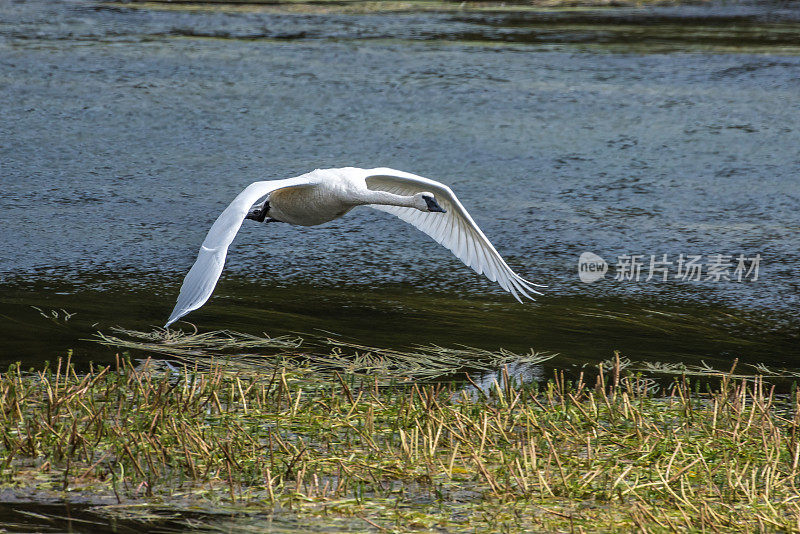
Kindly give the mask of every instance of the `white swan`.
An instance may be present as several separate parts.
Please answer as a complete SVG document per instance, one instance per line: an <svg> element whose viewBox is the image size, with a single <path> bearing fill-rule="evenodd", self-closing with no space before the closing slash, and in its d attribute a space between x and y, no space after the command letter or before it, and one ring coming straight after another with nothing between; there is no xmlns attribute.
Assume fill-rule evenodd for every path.
<svg viewBox="0 0 800 534"><path fill-rule="evenodd" d="M356 206L367 205L392 214L416 227L450 250L463 262L477 272L496 282L521 302L520 295L532 299L530 293L540 294L533 286L541 287L518 276L505 262L477 225L449 187L436 181L388 168L363 169L355 168L317 170L294 178L254 182L239 194L215 221L203 242L197 259L185 277L175 306L165 326L170 325L186 314L202 306L210 297L222 271L228 248L245 219L309 226L321 224L339 218ZM266 200L260 208L250 211L253 204L266 196Z"/></svg>

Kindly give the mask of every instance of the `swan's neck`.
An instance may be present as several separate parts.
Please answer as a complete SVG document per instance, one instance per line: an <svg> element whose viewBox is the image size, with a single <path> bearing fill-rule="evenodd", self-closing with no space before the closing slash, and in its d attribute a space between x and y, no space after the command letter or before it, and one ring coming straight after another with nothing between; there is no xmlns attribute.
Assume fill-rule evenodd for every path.
<svg viewBox="0 0 800 534"><path fill-rule="evenodd" d="M360 204L369 204L388 205L406 207L418 208L415 196L409 196L399 195L383 191L376 191L370 190L361 193L359 200Z"/></svg>

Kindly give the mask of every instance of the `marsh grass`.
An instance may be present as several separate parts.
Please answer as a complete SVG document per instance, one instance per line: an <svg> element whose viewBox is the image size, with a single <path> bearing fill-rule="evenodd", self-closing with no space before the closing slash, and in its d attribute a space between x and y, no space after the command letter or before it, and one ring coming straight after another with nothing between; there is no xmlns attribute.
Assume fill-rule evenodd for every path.
<svg viewBox="0 0 800 534"><path fill-rule="evenodd" d="M453 383L386 385L368 375L334 371L326 378L313 378L298 366L259 373L212 360L175 369L150 360L136 364L126 359L79 374L68 360L38 372L22 373L17 366L0 375L0 478L3 490L94 501L102 514L147 518L164 511L203 510L353 519L369 530L579 531L800 531L800 456L798 392L781 398L761 379L738 379L724 372L717 386L703 389L684 375L659 392L642 376L625 371L619 356L609 370L601 366L596 381L566 381L560 373L543 385L521 385L504 372L487 392Z"/></svg>
<svg viewBox="0 0 800 534"><path fill-rule="evenodd" d="M304 374L307 378L328 379L339 373L377 380L382 385L400 382L441 379L461 374L466 370L481 373L493 372L507 364L537 365L553 358L558 354L531 351L526 354L519 354L502 349L491 351L470 347L448 348L435 345L418 345L407 350L397 350L368 346L330 338L308 337L279 337L259 336L224 330L203 333L161 329L148 332L117 328L112 330L113 334L98 333L95 341L118 349L139 351L144 354L160 354L203 369L222 365L229 371L269 373L282 369Z"/></svg>

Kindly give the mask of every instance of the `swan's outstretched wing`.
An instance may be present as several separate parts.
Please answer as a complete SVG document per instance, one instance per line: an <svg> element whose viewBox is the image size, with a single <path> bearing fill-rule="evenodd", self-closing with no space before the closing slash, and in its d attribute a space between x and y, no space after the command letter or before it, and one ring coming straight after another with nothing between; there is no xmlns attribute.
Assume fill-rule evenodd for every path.
<svg viewBox="0 0 800 534"><path fill-rule="evenodd" d="M509 267L474 221L449 187L436 181L408 173L387 168L363 170L368 189L385 191L402 195L411 195L421 192L429 192L434 194L439 205L445 209L447 213L423 212L413 208L379 205L371 205L373 208L390 213L411 224L428 235L454 253L460 260L479 274L483 274L492 281L496 282L521 302L520 295L533 299L529 293L542 295L533 287L545 287L528 281L519 276Z"/></svg>
<svg viewBox="0 0 800 534"><path fill-rule="evenodd" d="M254 182L244 189L219 216L210 229L201 246L197 259L185 277L175 306L165 326L166 327L188 313L202 306L211 295L223 268L228 248L253 204L273 191L281 188L310 185L316 182L305 175L299 177L280 180Z"/></svg>

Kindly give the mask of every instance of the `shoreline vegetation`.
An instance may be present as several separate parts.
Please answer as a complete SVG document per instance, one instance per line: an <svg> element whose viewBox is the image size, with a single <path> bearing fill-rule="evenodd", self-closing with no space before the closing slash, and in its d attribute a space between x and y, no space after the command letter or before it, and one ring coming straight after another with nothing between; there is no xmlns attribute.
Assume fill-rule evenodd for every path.
<svg viewBox="0 0 800 534"><path fill-rule="evenodd" d="M666 53L670 52L737 53L794 55L800 54L795 21L774 19L766 6L735 17L735 24L715 0L543 0L521 1L374 0L221 0L215 1L177 0L107 0L96 5L100 8L149 10L153 12L220 13L231 15L290 15L327 16L392 15L427 14L435 17L464 17L467 25L457 29L451 24L444 24L440 34L435 23L422 27L411 23L408 33L398 26L382 31L341 31L329 33L306 29L283 32L280 22L238 28L217 25L205 26L200 19L197 26L178 25L158 35L180 38L283 42L287 41L373 39L404 42L417 41L455 42L483 46L504 46L515 44L542 46L567 46L579 50L597 50L628 53ZM309 20L304 28L309 28L320 21ZM686 9L657 9L685 5Z"/></svg>
<svg viewBox="0 0 800 534"><path fill-rule="evenodd" d="M418 11L517 11L551 9L573 9L688 5L707 4L712 0L527 0L523 1L447 0L110 0L106 0L106 5L162 9L268 10L277 12L298 13L368 13Z"/></svg>
<svg viewBox="0 0 800 534"><path fill-rule="evenodd" d="M662 387L618 356L598 368L596 377L567 380L559 372L547 381L521 383L504 368L489 385L478 386L469 375L463 380L398 382L378 369L393 370L385 364L351 369L324 364L285 339L273 339L276 365L259 370L251 364L264 341L250 339L243 365L231 365L239 356L197 358L209 344L208 334L166 334L157 330L149 343L184 345L183 363L131 359L126 352L113 364L78 372L68 358L41 370L22 371L17 365L0 374L0 493L89 503L100 516L147 520L191 512L223 513L262 518L289 514L293 521L340 520L366 531L584 532L599 531L671 532L800 531L800 392L779 396L766 379L731 371L716 373L713 384L683 372ZM242 339L220 349L225 337L216 333L217 349L231 351ZM99 340L117 344L111 335Z"/></svg>

